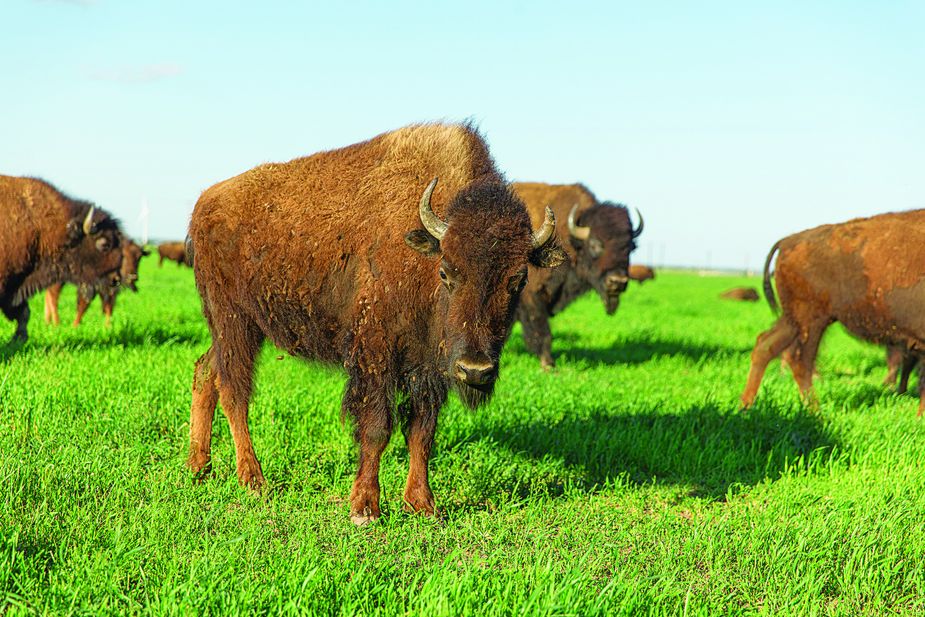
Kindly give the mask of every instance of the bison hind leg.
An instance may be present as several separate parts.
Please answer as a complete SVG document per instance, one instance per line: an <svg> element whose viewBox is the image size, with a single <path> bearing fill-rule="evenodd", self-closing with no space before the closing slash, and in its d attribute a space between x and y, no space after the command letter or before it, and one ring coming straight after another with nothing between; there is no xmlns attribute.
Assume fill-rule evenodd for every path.
<svg viewBox="0 0 925 617"><path fill-rule="evenodd" d="M759 335L752 353L750 370L746 386L741 396L742 410L747 409L753 405L755 399L766 369L769 362L783 352L786 348L790 346L797 336L797 330L786 317L781 317L772 328Z"/></svg>
<svg viewBox="0 0 925 617"><path fill-rule="evenodd" d="M211 443L214 414L218 399L217 376L213 356L212 347L195 362L190 419L190 445L187 466L199 479L211 473Z"/></svg>

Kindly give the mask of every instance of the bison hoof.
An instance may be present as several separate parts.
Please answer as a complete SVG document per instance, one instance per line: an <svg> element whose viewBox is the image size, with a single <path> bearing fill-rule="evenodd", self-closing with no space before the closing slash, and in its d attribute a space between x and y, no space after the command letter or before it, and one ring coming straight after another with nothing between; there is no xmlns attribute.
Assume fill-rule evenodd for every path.
<svg viewBox="0 0 925 617"><path fill-rule="evenodd" d="M540 360L541 368L546 372L550 372L554 370L556 365L554 360L550 358L545 360L545 358Z"/></svg>
<svg viewBox="0 0 925 617"><path fill-rule="evenodd" d="M187 461L187 467L192 473L196 482L202 482L212 473L211 461L209 457L201 454L195 455L191 454Z"/></svg>
<svg viewBox="0 0 925 617"><path fill-rule="evenodd" d="M355 512L350 514L350 519L353 524L359 527L365 526L378 520L379 518L379 513L373 513L372 508L366 507L362 513Z"/></svg>
<svg viewBox="0 0 925 617"><path fill-rule="evenodd" d="M259 465L248 466L239 466L238 471L238 475L239 483L255 493L259 493L265 484L265 479Z"/></svg>

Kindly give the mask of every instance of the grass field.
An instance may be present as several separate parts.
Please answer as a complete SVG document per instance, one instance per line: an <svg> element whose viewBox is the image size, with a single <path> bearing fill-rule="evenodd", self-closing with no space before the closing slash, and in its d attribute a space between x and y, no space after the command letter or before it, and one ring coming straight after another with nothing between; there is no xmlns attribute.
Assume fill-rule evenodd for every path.
<svg viewBox="0 0 925 617"><path fill-rule="evenodd" d="M655 282L630 287L616 316L607 318L597 297L586 296L552 322L558 371L544 375L515 332L502 359L501 378L491 405L472 414L453 397L442 412L431 470L441 520L405 515L400 508L408 455L398 434L383 457L382 481L385 517L375 525L358 529L349 522L347 502L356 462L350 430L338 420L343 372L263 350L250 426L270 489L258 497L237 486L232 442L224 416L216 415L212 478L197 486L185 470L192 363L210 344L190 270L156 266L152 258L143 261L139 294L122 293L109 331L95 302L79 330L42 324L42 297L32 298L31 340L22 350L0 352L0 614L62 614L585 615L846 615L925 614L925 423L916 419L917 399L883 389L883 353L832 328L820 352L817 414L802 409L793 380L772 362L755 408L746 415L736 412L754 338L773 321L767 305L719 301L719 291L758 280L662 272ZM73 287L62 296L62 321L74 317ZM13 323L2 322L0 340L12 336Z"/></svg>

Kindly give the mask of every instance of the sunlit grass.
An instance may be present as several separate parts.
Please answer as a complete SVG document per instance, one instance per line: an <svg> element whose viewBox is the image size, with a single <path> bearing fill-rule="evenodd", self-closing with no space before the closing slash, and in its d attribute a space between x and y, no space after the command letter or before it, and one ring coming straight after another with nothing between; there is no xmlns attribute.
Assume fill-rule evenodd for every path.
<svg viewBox="0 0 925 617"><path fill-rule="evenodd" d="M192 362L209 346L190 269L142 263L141 293L119 295L112 329L105 329L96 303L79 329L41 324L42 297L33 298L32 338L25 348L0 355L0 613L189 613L508 615L922 614L925 610L925 426L916 417L916 400L882 389L883 353L833 328L820 353L817 414L802 409L793 380L772 363L754 409L744 416L736 411L754 337L774 321L766 305L719 301L719 291L756 280L663 272L642 287L632 285L615 317L607 318L598 299L587 295L552 322L558 370L544 374L515 331L503 358L497 396L487 408L471 414L453 398L441 414L431 479L443 517L438 521L402 514L400 500L408 458L399 434L385 453L381 478L386 516L376 525L357 530L349 521L346 500L356 467L351 431L338 419L343 372L264 349L249 424L270 486L263 496L250 495L235 482L233 445L223 416L216 416L213 478L197 486L184 469ZM72 287L62 297L62 322L74 316ZM14 332L10 323L0 328L3 341Z"/></svg>

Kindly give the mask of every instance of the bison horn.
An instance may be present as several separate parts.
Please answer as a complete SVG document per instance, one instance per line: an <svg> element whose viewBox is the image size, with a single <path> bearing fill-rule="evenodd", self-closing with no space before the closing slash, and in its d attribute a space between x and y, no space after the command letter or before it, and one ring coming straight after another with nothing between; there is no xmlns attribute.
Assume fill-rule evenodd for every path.
<svg viewBox="0 0 925 617"><path fill-rule="evenodd" d="M532 242L533 248L538 248L546 244L554 234L555 226L555 217L550 207L546 205L545 212L545 216L544 221L539 230L533 236Z"/></svg>
<svg viewBox="0 0 925 617"><path fill-rule="evenodd" d="M447 223L438 217L433 211L430 203L432 194L438 181L436 176L426 188L421 198L419 206L419 215L424 228L433 236L438 240L442 239L448 227Z"/></svg>
<svg viewBox="0 0 925 617"><path fill-rule="evenodd" d="M91 235L94 231L93 216L95 212L95 206L91 206L83 222L82 227L83 230L86 235Z"/></svg>
<svg viewBox="0 0 925 617"><path fill-rule="evenodd" d="M632 233L632 237L636 238L642 234L644 227L644 220L640 212L637 207L636 210L638 222L638 225Z"/></svg>
<svg viewBox="0 0 925 617"><path fill-rule="evenodd" d="M588 239L590 235L590 227L581 227L576 224L576 212L578 208L578 204L575 204L571 210L568 219L568 227L570 234L577 239L583 241Z"/></svg>

